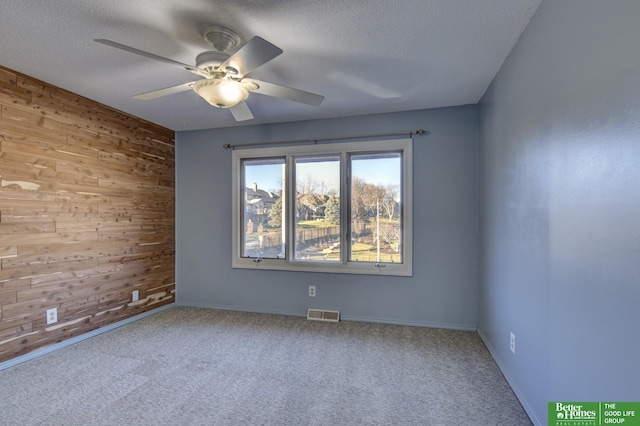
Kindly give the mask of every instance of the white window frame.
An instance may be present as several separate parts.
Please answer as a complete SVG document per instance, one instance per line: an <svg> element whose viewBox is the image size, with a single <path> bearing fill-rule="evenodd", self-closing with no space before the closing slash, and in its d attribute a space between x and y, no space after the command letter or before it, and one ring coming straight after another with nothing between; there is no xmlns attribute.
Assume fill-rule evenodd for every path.
<svg viewBox="0 0 640 426"><path fill-rule="evenodd" d="M232 268L360 274L400 276L413 276L412 261L412 224L413 172L412 139L364 141L344 143L273 147L246 149L235 149L232 153ZM286 157L286 187L281 190L287 193L288 200L292 200L293 160L296 156L307 155L339 155L341 159L340 174L341 224L341 247L347 247L344 243L347 238L350 201L347 196L349 178L347 174L347 164L350 154L385 152L402 152L402 253L403 263L349 262L345 252L340 263L328 263L293 260L293 245L290 241L286 242L287 255L285 259L251 258L242 256L242 234L243 230L242 199L244 192L242 175L242 160L275 157ZM294 235L294 222L291 218L291 206L287 207L285 215L287 241Z"/></svg>

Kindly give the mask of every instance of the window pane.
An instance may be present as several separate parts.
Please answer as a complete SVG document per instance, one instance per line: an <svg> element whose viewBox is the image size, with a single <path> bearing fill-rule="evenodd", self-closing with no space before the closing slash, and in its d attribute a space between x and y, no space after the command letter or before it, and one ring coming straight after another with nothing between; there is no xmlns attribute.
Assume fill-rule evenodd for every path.
<svg viewBox="0 0 640 426"><path fill-rule="evenodd" d="M387 263L402 263L402 192L401 188L402 176L402 160L401 153L384 153L382 154L359 154L350 156L350 189L351 197L350 240L349 261Z"/></svg>
<svg viewBox="0 0 640 426"><path fill-rule="evenodd" d="M323 157L304 157L295 159L295 177L296 181L295 210L295 229L294 256L295 260L300 260L322 262L340 262L340 200L339 196L340 160L337 156Z"/></svg>
<svg viewBox="0 0 640 426"><path fill-rule="evenodd" d="M260 258L284 258L286 253L285 246L286 237L285 214L286 209L284 205L283 189L285 181L285 161L283 157L273 159L260 159L242 160L242 176L244 192L243 202L242 247L242 256Z"/></svg>

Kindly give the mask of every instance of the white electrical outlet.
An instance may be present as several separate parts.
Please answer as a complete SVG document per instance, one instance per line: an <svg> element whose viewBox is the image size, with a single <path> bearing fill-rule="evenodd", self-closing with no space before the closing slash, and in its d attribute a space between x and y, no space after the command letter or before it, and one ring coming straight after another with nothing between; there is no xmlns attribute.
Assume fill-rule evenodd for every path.
<svg viewBox="0 0 640 426"><path fill-rule="evenodd" d="M132 293L132 301L135 302L139 300L139 290L134 290Z"/></svg>
<svg viewBox="0 0 640 426"><path fill-rule="evenodd" d="M315 297L316 295L316 286L311 285L308 287L308 291L309 297Z"/></svg>
<svg viewBox="0 0 640 426"><path fill-rule="evenodd" d="M49 325L57 322L58 321L57 316L57 308L51 308L46 311L46 317L47 325Z"/></svg>
<svg viewBox="0 0 640 426"><path fill-rule="evenodd" d="M510 334L510 349L513 354L517 353L516 352L516 338L514 333L512 331Z"/></svg>

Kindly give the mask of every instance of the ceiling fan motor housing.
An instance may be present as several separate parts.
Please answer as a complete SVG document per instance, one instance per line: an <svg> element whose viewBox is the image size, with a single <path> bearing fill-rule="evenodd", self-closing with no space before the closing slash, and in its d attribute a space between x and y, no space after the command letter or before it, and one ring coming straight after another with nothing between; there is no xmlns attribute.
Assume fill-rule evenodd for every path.
<svg viewBox="0 0 640 426"><path fill-rule="evenodd" d="M200 69L206 70L210 72L214 72L223 71L218 67L228 59L230 55L222 52L216 51L207 51L200 54L196 57L196 67Z"/></svg>

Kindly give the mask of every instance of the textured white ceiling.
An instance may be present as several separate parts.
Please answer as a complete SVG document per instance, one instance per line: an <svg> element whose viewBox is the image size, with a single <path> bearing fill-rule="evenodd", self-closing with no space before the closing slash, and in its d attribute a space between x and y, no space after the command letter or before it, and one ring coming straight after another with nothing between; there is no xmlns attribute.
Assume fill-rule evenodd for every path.
<svg viewBox="0 0 640 426"><path fill-rule="evenodd" d="M268 123L460 105L477 103L542 0L165 0L0 0L0 65L7 67L174 130L185 130ZM284 53L251 73L250 77L325 95L324 104L315 107L255 94L247 100L256 119L240 123L235 122L229 111L213 108L191 91L147 101L131 99L132 95L198 79L195 75L171 66L96 43L94 38L105 38L194 66L197 54L210 48L200 36L200 29L206 24L221 24L238 32L244 42L257 35L282 48Z"/></svg>

